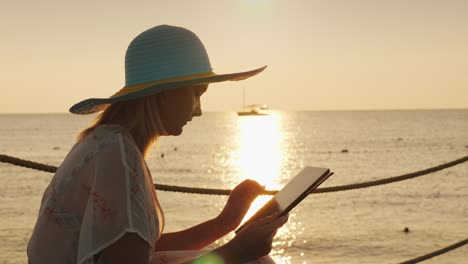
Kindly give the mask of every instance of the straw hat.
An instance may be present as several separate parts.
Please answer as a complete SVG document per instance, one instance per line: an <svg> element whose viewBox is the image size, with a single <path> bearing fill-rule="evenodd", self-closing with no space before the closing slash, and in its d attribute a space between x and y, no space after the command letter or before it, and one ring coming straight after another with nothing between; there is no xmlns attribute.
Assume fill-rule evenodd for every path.
<svg viewBox="0 0 468 264"><path fill-rule="evenodd" d="M162 91L185 86L218 82L243 80L262 72L266 66L250 71L226 74L217 74L213 72L207 53L200 39L192 32L184 28L166 25L160 25L143 32L130 43L125 56L125 68L126 84L122 89L109 98L93 98L81 101L70 108L70 112L76 114L90 114L103 110L112 103L133 99L155 94Z"/></svg>

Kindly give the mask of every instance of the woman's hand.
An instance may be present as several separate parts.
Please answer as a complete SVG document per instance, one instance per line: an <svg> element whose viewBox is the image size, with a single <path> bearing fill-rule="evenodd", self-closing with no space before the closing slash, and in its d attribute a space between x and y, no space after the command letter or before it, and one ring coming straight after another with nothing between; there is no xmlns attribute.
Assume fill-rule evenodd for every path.
<svg viewBox="0 0 468 264"><path fill-rule="evenodd" d="M217 219L221 225L229 230L233 230L239 225L250 207L250 206L254 199L264 191L264 187L257 182L253 180L245 180L234 188L232 191L224 208L220 214Z"/></svg>
<svg viewBox="0 0 468 264"><path fill-rule="evenodd" d="M278 229L284 225L288 220L289 214L278 218L277 214L272 216L268 217L249 224L239 232L237 234L234 238L220 249L220 254L230 260L234 260L233 263L241 263L254 260L269 254L272 248L272 243Z"/></svg>
<svg viewBox="0 0 468 264"><path fill-rule="evenodd" d="M255 181L250 180L246 180L234 188L224 208L218 217L212 219L200 224L182 231L162 234L156 244L156 248L158 251L167 250L195 250L203 248L229 233L239 225L254 199L264 190L262 186Z"/></svg>

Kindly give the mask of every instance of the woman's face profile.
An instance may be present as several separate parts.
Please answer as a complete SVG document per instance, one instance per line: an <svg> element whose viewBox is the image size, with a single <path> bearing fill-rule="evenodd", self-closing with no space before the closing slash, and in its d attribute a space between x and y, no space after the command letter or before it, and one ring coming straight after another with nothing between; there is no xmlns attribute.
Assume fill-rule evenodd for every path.
<svg viewBox="0 0 468 264"><path fill-rule="evenodd" d="M200 102L200 97L207 89L208 85L204 84L205 85L188 86L162 92L159 100L160 114L161 120L166 130L170 135L174 135L176 136L181 134L184 126L195 116L201 116L202 112Z"/></svg>

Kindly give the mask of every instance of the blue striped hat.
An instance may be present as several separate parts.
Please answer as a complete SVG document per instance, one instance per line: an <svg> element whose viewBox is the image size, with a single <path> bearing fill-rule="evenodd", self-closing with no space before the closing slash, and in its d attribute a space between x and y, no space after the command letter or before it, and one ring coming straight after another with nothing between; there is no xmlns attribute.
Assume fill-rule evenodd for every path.
<svg viewBox="0 0 468 264"><path fill-rule="evenodd" d="M90 114L103 110L113 103L139 98L157 93L162 91L186 86L226 81L234 81L246 79L263 71L266 66L250 71L226 74L217 74L213 72L207 53L200 39L192 32L184 28L166 25L160 25L145 31L139 35L130 43L125 56L125 72L126 82L124 87L109 98L93 98L84 100L72 106L70 112L76 114Z"/></svg>

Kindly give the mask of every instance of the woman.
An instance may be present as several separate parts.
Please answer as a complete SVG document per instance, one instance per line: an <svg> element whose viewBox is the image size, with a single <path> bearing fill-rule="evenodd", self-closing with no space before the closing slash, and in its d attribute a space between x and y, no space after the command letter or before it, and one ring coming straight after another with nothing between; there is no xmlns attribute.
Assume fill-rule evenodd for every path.
<svg viewBox="0 0 468 264"><path fill-rule="evenodd" d="M194 251L202 249L235 229L240 223L251 203L264 190L257 182L249 180L242 182L232 192L222 212L215 218L183 231L172 233L162 233L164 220L153 185L152 179L144 158L153 142L160 136L180 135L185 124L201 114L200 97L207 89L209 83L231 80L241 80L262 72L265 67L246 72L219 75L212 72L209 60L202 43L195 34L183 28L164 25L152 28L142 33L133 40L126 53L126 86L108 99L87 99L73 106L70 111L76 114L86 114L103 111L94 124L80 133L78 141L67 156L44 193L37 222L28 245L29 263L202 263L242 263L258 259L270 252L273 238L277 231L287 220L287 216L278 218L272 216L246 226L228 243L210 252ZM188 253L172 262L171 255L175 251Z"/></svg>

